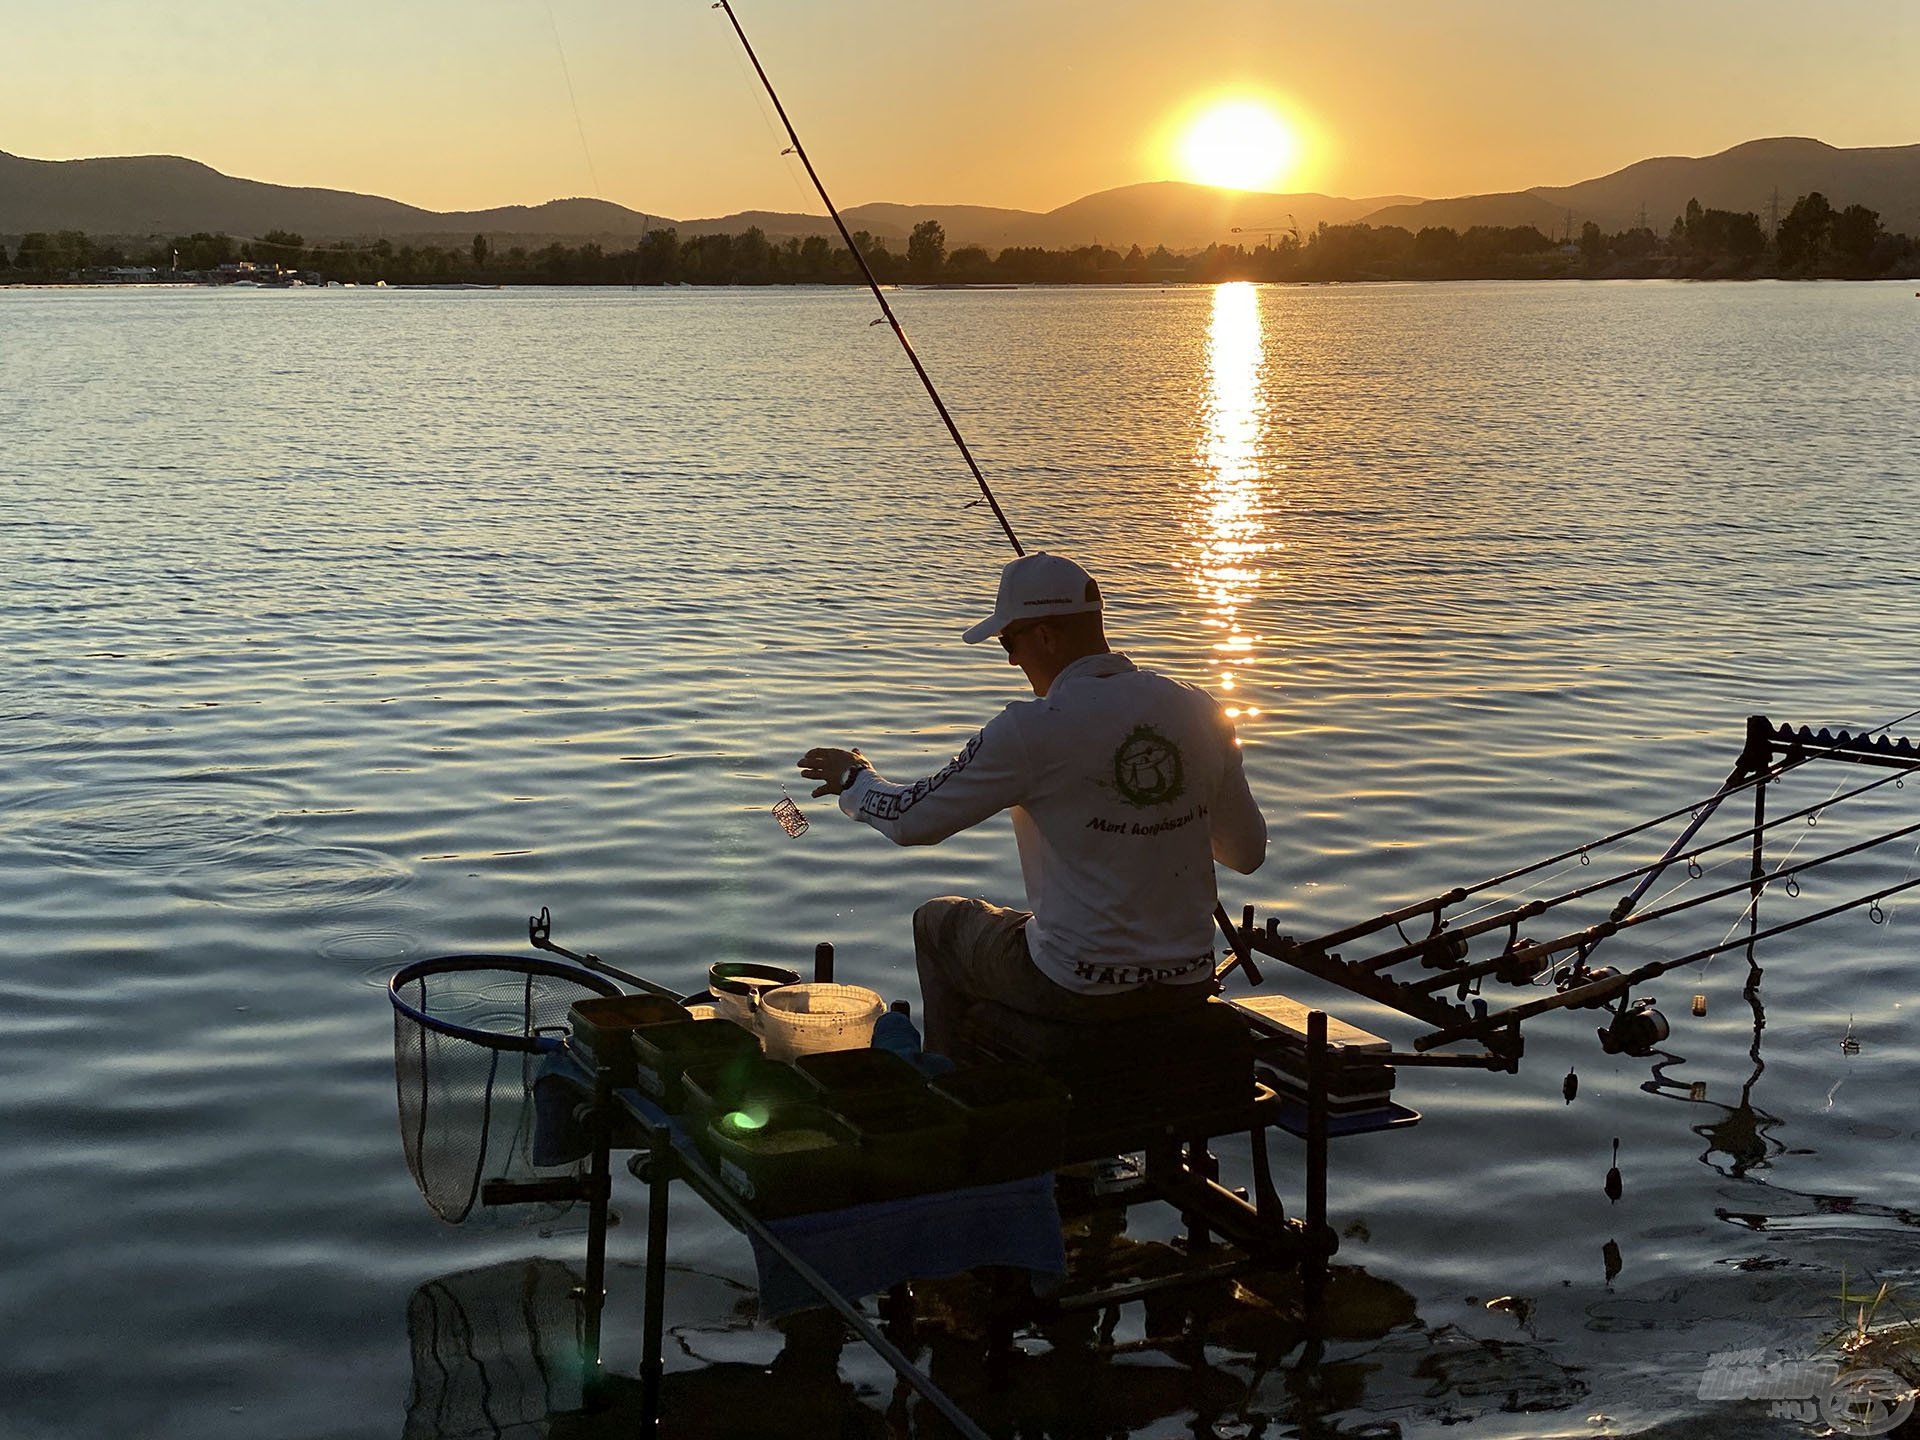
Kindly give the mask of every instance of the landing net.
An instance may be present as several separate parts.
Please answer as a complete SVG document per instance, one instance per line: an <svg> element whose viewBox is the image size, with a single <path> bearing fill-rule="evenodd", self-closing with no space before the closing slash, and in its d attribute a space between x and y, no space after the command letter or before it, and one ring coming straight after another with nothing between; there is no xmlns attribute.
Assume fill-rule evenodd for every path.
<svg viewBox="0 0 1920 1440"><path fill-rule="evenodd" d="M394 1015L395 1066L400 1126L409 1170L435 1216L457 1225L470 1214L485 1179L526 1180L565 1171L535 1169L531 1157L533 1079L544 1056L562 1046L568 1009L576 1000L622 993L613 982L570 965L538 958L489 955L456 955L419 961L400 970L388 984Z"/></svg>

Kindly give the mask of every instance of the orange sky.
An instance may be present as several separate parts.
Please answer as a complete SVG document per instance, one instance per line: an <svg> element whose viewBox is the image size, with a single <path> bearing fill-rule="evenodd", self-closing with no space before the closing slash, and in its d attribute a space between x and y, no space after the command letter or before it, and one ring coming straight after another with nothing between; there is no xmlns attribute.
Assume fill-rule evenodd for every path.
<svg viewBox="0 0 1920 1440"><path fill-rule="evenodd" d="M1171 119L1220 89L1276 95L1310 136L1296 175L1274 187L1354 195L1442 195L1580 180L1654 154L1705 154L1760 136L1803 133L1845 146L1920 142L1920 87L1909 72L1920 36L1920 5L1770 0L1619 0L1609 7L1547 0L1318 0L1314 3L975 0L964 6L918 0L739 0L738 9L838 200L1052 207L1094 190L1174 174L1164 141ZM474 208L590 192L679 219L749 208L816 209L721 15L696 0L410 0L399 6L338 0L321 10L182 0L89 0L85 5L20 7L6 19L9 81L0 90L0 149L45 158L138 153L181 153L247 177L375 192L434 208Z"/></svg>

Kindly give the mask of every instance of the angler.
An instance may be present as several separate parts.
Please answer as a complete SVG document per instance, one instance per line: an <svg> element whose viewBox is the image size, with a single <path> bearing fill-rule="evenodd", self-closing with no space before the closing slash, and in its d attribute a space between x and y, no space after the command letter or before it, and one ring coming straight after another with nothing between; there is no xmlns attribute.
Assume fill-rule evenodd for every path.
<svg viewBox="0 0 1920 1440"><path fill-rule="evenodd" d="M952 895L927 902L913 916L928 1049L953 1055L970 1007L986 1001L1045 1019L1083 1022L1133 1019L1202 1005L1215 992L1212 953L1216 861L1249 874L1265 859L1266 826L1247 784L1231 723L1207 692L1140 668L1107 643L1099 586L1081 565L1038 551L1004 566L993 613L962 636L970 644L997 637L1037 698L1009 704L939 772L905 786L881 779L858 749L812 748L797 763L820 795L837 794L842 811L902 845L933 844L1010 808L1029 907L1025 912Z"/></svg>

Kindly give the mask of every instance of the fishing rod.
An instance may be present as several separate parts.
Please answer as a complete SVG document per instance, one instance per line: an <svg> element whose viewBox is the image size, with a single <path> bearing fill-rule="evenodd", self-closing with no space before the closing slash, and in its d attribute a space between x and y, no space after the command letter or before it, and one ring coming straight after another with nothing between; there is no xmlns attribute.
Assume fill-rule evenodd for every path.
<svg viewBox="0 0 1920 1440"><path fill-rule="evenodd" d="M1433 954L1436 950L1540 916L1549 909L1597 894L1634 879L1661 871L1676 862L1696 862L1701 856L1787 825L1794 820L1818 815L1829 808L1901 779L1903 772L1893 772L1842 794L1735 832L1728 836L1636 866L1553 896L1530 900L1497 913L1444 929L1438 936L1427 936L1353 963L1370 972L1385 969L1413 956ZM1622 920L1630 907L1618 907L1613 919Z"/></svg>
<svg viewBox="0 0 1920 1440"><path fill-rule="evenodd" d="M1763 786L1814 760L1830 757L1846 759L1861 747L1858 742L1920 714L1919 709L1853 735L1794 737L1795 751L1782 760L1755 764L1746 755L1718 790L1706 800L1693 802L1484 880L1409 903L1383 913L1313 938L1294 941L1299 947L1324 951L1406 921L1430 917L1435 923L1435 936L1374 958L1373 963L1386 964L1424 948L1440 934L1440 913L1469 897L1578 857L1584 864L1589 853L1687 815L1691 823L1661 859L1606 884L1641 874L1654 875L1676 859L1713 809L1740 792ZM1517 912L1529 919L1535 903L1549 905L1607 885L1603 884L1553 900L1523 904L1504 914L1499 923L1509 923ZM1644 884L1622 911L1630 910L1647 888ZM1496 926L1475 922L1474 934ZM1467 933L1466 927L1445 932L1451 935ZM1769 743L1782 743L1777 736L1768 735ZM1845 799L1836 793L1826 804Z"/></svg>
<svg viewBox="0 0 1920 1440"><path fill-rule="evenodd" d="M1799 929L1862 906L1878 906L1882 900L1920 885L1920 876L1756 933L1748 937L1703 948L1669 960L1648 963L1624 974L1597 977L1548 997L1518 1005L1446 1027L1414 1039L1415 1052L1423 1052L1472 1036L1484 1036L1537 1014L1572 1006L1589 1007L1625 994L1635 986L1679 967Z"/></svg>
<svg viewBox="0 0 1920 1440"><path fill-rule="evenodd" d="M1523 972L1528 962L1578 948L1587 953L1601 941L1634 926L1661 919L1756 888L1751 877L1661 908L1607 920L1542 942L1521 941L1495 959L1447 971L1430 979L1407 982L1413 991L1443 990L1481 975L1496 973L1503 968ZM1810 870L1920 832L1919 821L1793 865L1784 865L1767 874L1759 884L1766 887L1780 880L1790 880Z"/></svg>
<svg viewBox="0 0 1920 1440"><path fill-rule="evenodd" d="M784 107L728 0L714 0L712 7L725 13L775 108L797 155L864 277L874 297L971 472L985 500L1005 534L1016 556L1026 553L953 418L895 314L873 272L828 193L804 147Z"/></svg>
<svg viewBox="0 0 1920 1440"><path fill-rule="evenodd" d="M729 0L714 0L711 8L724 12L775 109L796 154L860 270L884 316L969 469L983 497L1003 531L1016 556L1025 556L1025 551L926 368L918 356L872 270L823 183L767 73ZM1250 948L1238 934L1222 905L1216 904L1213 917L1235 952L1234 963L1245 967L1251 983L1258 984L1261 979L1251 960Z"/></svg>

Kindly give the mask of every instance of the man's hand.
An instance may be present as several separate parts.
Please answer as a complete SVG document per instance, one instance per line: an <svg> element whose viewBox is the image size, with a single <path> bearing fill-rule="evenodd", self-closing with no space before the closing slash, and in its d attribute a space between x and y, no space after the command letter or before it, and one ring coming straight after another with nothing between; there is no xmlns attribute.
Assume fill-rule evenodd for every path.
<svg viewBox="0 0 1920 1440"><path fill-rule="evenodd" d="M859 749L815 748L805 753L796 764L805 779L822 782L812 793L814 798L841 794L858 771L871 768Z"/></svg>

